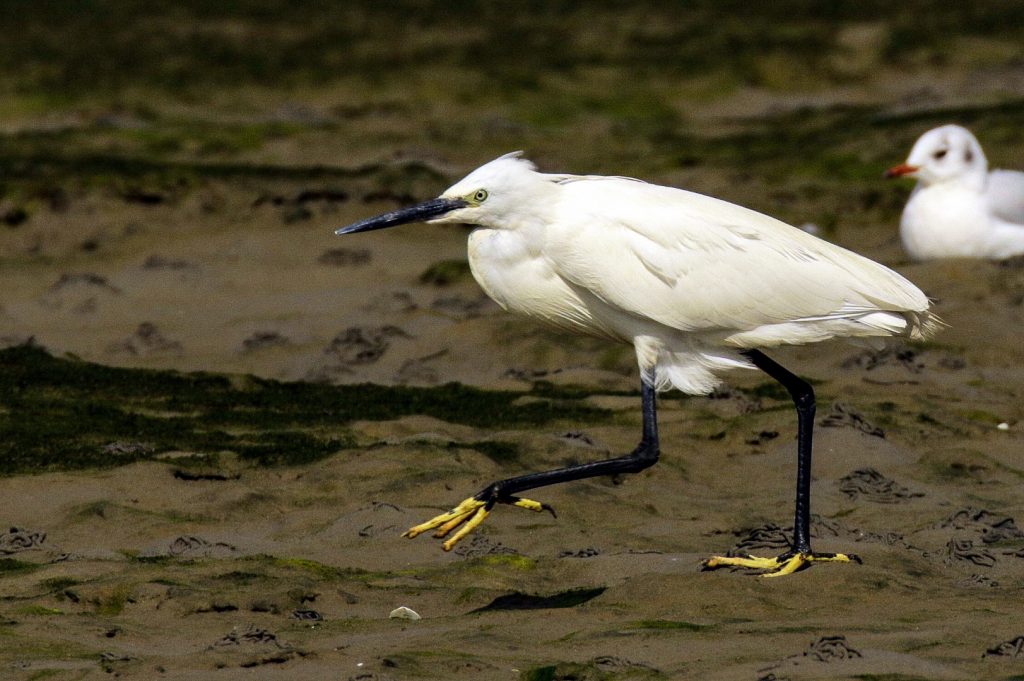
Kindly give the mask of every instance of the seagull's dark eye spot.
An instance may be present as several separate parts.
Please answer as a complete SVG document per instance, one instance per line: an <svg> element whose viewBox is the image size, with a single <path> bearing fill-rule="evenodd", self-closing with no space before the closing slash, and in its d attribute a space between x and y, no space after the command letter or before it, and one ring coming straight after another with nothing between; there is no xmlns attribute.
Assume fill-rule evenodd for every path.
<svg viewBox="0 0 1024 681"><path fill-rule="evenodd" d="M933 152L933 159L940 160L945 157L947 153L947 149L941 149Z"/></svg>
<svg viewBox="0 0 1024 681"><path fill-rule="evenodd" d="M488 196L488 192L483 189L478 189L473 196L473 200L478 203L481 203L486 200Z"/></svg>
<svg viewBox="0 0 1024 681"><path fill-rule="evenodd" d="M968 164L972 162L974 158L974 155L971 149L967 149L964 154L964 158L965 160Z"/></svg>

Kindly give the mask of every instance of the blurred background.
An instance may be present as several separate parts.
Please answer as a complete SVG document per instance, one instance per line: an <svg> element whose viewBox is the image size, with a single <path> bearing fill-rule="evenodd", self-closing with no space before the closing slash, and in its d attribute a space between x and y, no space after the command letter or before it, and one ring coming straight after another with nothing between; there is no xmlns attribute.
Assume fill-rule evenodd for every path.
<svg viewBox="0 0 1024 681"><path fill-rule="evenodd" d="M466 275L463 229L421 226L340 240L333 227L436 194L477 165L517 148L547 171L628 175L708 193L773 215L891 265L904 262L897 236L898 216L911 184L882 181L882 170L903 160L917 135L938 124L957 121L975 131L994 166L1014 166L1024 155L1024 3L800 2L752 6L745 2L629 3L419 1L322 3L257 1L152 3L114 0L75 3L13 0L0 5L0 336L9 344L27 340L105 363L254 372L272 377L338 381L432 382L441 377L488 382L500 380L510 365L454 360L437 339L441 334L498 337L515 332L498 319L484 329L471 320L496 312ZM557 365L561 358L545 336L521 363ZM604 365L628 373L633 360L605 350Z"/></svg>

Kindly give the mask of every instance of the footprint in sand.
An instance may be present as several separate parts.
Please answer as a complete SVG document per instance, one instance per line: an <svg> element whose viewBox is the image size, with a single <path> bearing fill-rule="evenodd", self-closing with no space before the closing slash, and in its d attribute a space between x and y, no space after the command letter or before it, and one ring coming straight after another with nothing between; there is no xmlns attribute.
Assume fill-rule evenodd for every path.
<svg viewBox="0 0 1024 681"><path fill-rule="evenodd" d="M859 412L853 408L842 403L834 403L830 412L819 420L818 425L822 427L850 427L872 436L885 439L884 430L870 422Z"/></svg>
<svg viewBox="0 0 1024 681"><path fill-rule="evenodd" d="M11 527L6 531L0 534L0 555L8 555L28 550L41 548L46 539L46 533L17 527Z"/></svg>
<svg viewBox="0 0 1024 681"><path fill-rule="evenodd" d="M1010 640L998 644L986 650L983 657L1008 657L1017 658L1024 657L1024 636L1018 636Z"/></svg>
<svg viewBox="0 0 1024 681"><path fill-rule="evenodd" d="M865 468L853 471L839 480L839 489L851 499L862 498L873 503L892 504L907 502L914 498L923 497L923 493L913 492L894 481L886 477L873 468Z"/></svg>
<svg viewBox="0 0 1024 681"><path fill-rule="evenodd" d="M967 507L956 512L940 523L939 527L944 529L949 528L960 530L969 530L980 534L982 542L987 544L1024 539L1024 531L1017 527L1012 517L993 513L986 510Z"/></svg>

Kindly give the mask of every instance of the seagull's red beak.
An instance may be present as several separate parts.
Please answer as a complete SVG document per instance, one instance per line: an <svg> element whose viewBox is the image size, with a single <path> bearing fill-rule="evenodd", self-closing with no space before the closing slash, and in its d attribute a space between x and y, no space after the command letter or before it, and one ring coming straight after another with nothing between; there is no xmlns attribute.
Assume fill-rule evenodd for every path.
<svg viewBox="0 0 1024 681"><path fill-rule="evenodd" d="M887 178L892 178L915 174L919 170L918 166L906 164L900 164L885 171L884 176Z"/></svg>

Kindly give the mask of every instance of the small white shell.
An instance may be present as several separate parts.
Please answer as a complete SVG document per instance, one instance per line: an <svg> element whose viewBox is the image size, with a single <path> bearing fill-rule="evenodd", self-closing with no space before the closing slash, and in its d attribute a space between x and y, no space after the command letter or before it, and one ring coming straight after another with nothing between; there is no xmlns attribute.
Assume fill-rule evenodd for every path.
<svg viewBox="0 0 1024 681"><path fill-rule="evenodd" d="M389 613L389 618L405 619L415 621L421 619L421 616L413 610L405 606L400 606Z"/></svg>
<svg viewBox="0 0 1024 681"><path fill-rule="evenodd" d="M1002 422L997 425L997 429L1003 431L1008 431L1010 427L1008 423L1006 422Z"/></svg>

